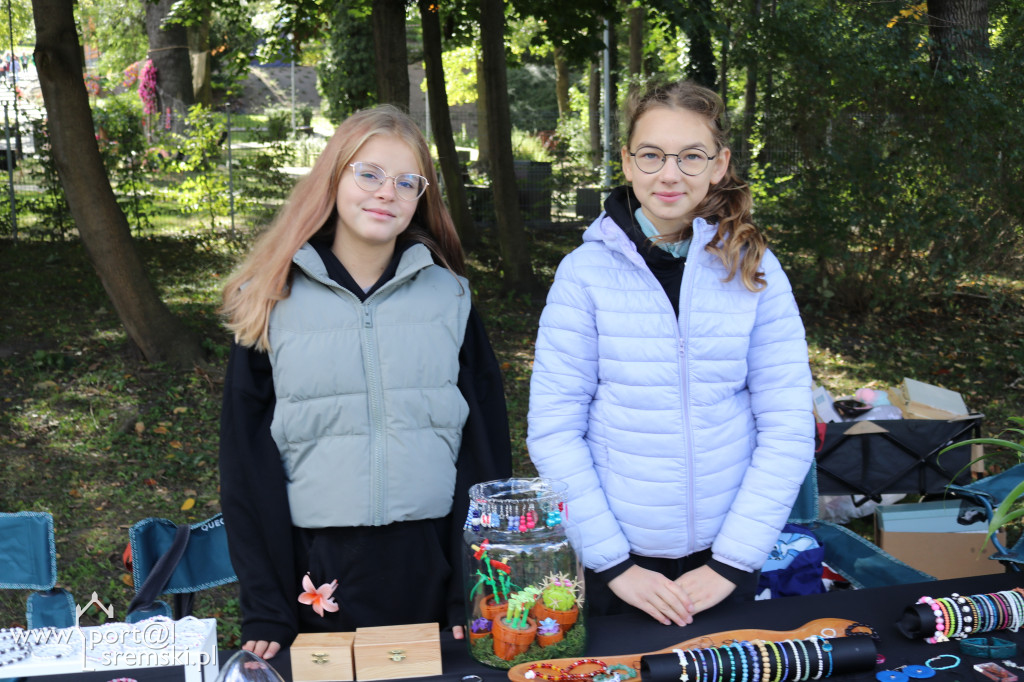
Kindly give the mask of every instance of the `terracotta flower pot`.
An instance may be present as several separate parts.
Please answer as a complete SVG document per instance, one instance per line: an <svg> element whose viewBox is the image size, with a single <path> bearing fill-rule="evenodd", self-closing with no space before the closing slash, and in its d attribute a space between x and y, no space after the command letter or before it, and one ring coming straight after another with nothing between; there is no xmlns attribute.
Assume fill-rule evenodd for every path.
<svg viewBox="0 0 1024 682"><path fill-rule="evenodd" d="M476 632L470 629L469 632L470 641L475 642L483 638L492 634L491 631L486 631Z"/></svg>
<svg viewBox="0 0 1024 682"><path fill-rule="evenodd" d="M537 623L534 619L528 617L526 627L518 629L513 628L506 623L504 618L497 618L492 625L492 635L494 639L494 654L504 660L511 660L516 656L526 651L536 637Z"/></svg>
<svg viewBox="0 0 1024 682"><path fill-rule="evenodd" d="M559 631L551 634L537 634L537 643L542 647L550 646L564 640L564 634L560 629Z"/></svg>
<svg viewBox="0 0 1024 682"><path fill-rule="evenodd" d="M556 610L550 609L543 603L542 599L538 599L533 609L532 613L539 621L547 618L551 618L558 622L563 632L569 630L576 622L579 616L579 606L574 604L570 610Z"/></svg>
<svg viewBox="0 0 1024 682"><path fill-rule="evenodd" d="M506 602L499 604L495 603L494 596L490 595L480 602L479 607L483 617L495 622L506 615L508 606Z"/></svg>

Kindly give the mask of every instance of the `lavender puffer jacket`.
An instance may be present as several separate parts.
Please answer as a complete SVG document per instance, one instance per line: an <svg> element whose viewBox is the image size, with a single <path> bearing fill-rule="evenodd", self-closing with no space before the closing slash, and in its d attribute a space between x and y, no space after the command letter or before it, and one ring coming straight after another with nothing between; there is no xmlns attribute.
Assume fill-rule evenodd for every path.
<svg viewBox="0 0 1024 682"><path fill-rule="evenodd" d="M586 566L599 571L624 561L630 551L647 556L676 558L710 547L717 560L747 571L760 569L785 522L814 454L811 379L803 325L787 278L775 256L768 251L761 262L768 288L756 293L745 289L738 276L725 283L726 270L717 256L702 248L715 236L715 227L698 218L683 277L678 318L660 285L628 236L604 213L584 233L584 244L562 259L541 318L531 385L528 447L540 475L563 480L570 484L569 528Z"/></svg>

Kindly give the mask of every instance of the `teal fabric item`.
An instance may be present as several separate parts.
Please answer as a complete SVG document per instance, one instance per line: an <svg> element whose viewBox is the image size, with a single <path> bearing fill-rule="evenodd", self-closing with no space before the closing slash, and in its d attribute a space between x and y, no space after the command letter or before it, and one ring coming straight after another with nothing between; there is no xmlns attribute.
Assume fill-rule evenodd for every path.
<svg viewBox="0 0 1024 682"><path fill-rule="evenodd" d="M15 513L0 513L0 589L48 590L54 586L57 578L53 520L51 514L44 512L19 512Z"/></svg>
<svg viewBox="0 0 1024 682"><path fill-rule="evenodd" d="M818 520L818 500L817 467L812 465L802 486L788 522L803 525L814 533L825 550L824 562L833 570L841 575L855 588L883 587L890 585L935 581L934 577L907 565L868 540L840 525Z"/></svg>
<svg viewBox="0 0 1024 682"><path fill-rule="evenodd" d="M227 538L222 515L218 514L209 519L193 524L185 552L160 594L182 594L195 592L234 582L237 578L228 554ZM170 549L178 526L166 519L150 517L134 524L128 533L132 552L132 568L134 585L141 586L160 557Z"/></svg>
<svg viewBox="0 0 1024 682"><path fill-rule="evenodd" d="M161 600L155 600L150 609L137 609L128 614L124 620L128 623L136 623L144 619L160 616L174 619L173 609L165 602Z"/></svg>
<svg viewBox="0 0 1024 682"><path fill-rule="evenodd" d="M675 242L652 241L661 234L653 224L643 213L640 207L635 212L635 216L639 225L646 236L655 244L676 258L682 258L687 256L691 241L691 239Z"/></svg>
<svg viewBox="0 0 1024 682"><path fill-rule="evenodd" d="M70 592L61 588L56 588L41 592L36 592L30 595L27 601L26 617L28 629L45 628L43 627L64 628L73 627L77 625L76 605Z"/></svg>

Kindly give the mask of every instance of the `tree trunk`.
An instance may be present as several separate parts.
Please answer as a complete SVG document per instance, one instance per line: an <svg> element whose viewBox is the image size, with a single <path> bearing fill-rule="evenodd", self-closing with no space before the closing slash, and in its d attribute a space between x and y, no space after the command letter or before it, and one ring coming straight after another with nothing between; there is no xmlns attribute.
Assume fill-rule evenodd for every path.
<svg viewBox="0 0 1024 682"><path fill-rule="evenodd" d="M690 75L698 83L710 89L715 89L717 72L710 28L710 22L713 14L710 0L694 0L691 6L693 14L691 21L691 27L687 34L690 39Z"/></svg>
<svg viewBox="0 0 1024 682"><path fill-rule="evenodd" d="M428 103L435 142L444 180L450 213L463 246L467 249L477 245L478 233L469 209L461 165L458 158L454 141L442 62L441 58L443 49L441 31L436 0L419 0L425 68L428 87Z"/></svg>
<svg viewBox="0 0 1024 682"><path fill-rule="evenodd" d="M989 52L988 24L988 0L928 0L927 4L931 47L930 62L933 70L938 71L953 62L974 62Z"/></svg>
<svg viewBox="0 0 1024 682"><path fill-rule="evenodd" d="M739 153L738 166L743 176L747 175L752 162L751 156L753 133L757 103L758 67L759 59L756 52L749 60L746 72L746 82L744 98L744 107L743 128ZM761 0L753 0L750 20L752 25L756 27L760 24ZM755 36L755 42L760 43Z"/></svg>
<svg viewBox="0 0 1024 682"><path fill-rule="evenodd" d="M212 88L210 43L209 39L211 12L210 7L202 9L202 15L198 24L188 28L189 49L192 68L192 79L194 98L197 103L209 108L212 104Z"/></svg>
<svg viewBox="0 0 1024 682"><path fill-rule="evenodd" d="M409 112L409 97L410 85L408 73L408 56L406 42L405 13L405 0L373 0L371 18L374 40L376 77L379 103L392 103L404 111Z"/></svg>
<svg viewBox="0 0 1024 682"><path fill-rule="evenodd" d="M728 83L728 62L731 44L731 21L726 21L722 38L721 47L721 55L719 73L719 85L720 89L719 93L723 103L724 111L729 112Z"/></svg>
<svg viewBox="0 0 1024 682"><path fill-rule="evenodd" d="M149 45L149 57L156 66L158 111L163 128L183 133L188 110L195 102L187 28L179 23L161 27L175 0L146 0L145 5L145 21Z"/></svg>
<svg viewBox="0 0 1024 682"><path fill-rule="evenodd" d="M588 108L588 120L590 147L591 165L596 168L602 164L603 150L601 122L601 94L602 90L600 66L596 56L590 64L589 73Z"/></svg>
<svg viewBox="0 0 1024 682"><path fill-rule="evenodd" d="M484 172L490 173L490 137L488 129L487 102L486 75L482 59L476 59L476 66L477 99L476 103L478 155L477 164Z"/></svg>
<svg viewBox="0 0 1024 682"><path fill-rule="evenodd" d="M643 49L645 8L641 6L633 6L627 10L629 30L629 72L631 76L641 76L643 68Z"/></svg>
<svg viewBox="0 0 1024 682"><path fill-rule="evenodd" d="M83 244L101 282L129 335L149 362L166 362L181 368L189 368L203 359L203 352L197 340L160 300L135 249L126 218L118 206L99 153L83 77L83 63L71 4L65 0L32 0L32 7L37 33L34 57L47 114L54 161Z"/></svg>
<svg viewBox="0 0 1024 682"><path fill-rule="evenodd" d="M558 116L560 120L570 115L570 105L569 94L570 78L568 62L565 57L565 49L561 46L554 46L553 55L556 76L555 83L556 95L558 110Z"/></svg>
<svg viewBox="0 0 1024 682"><path fill-rule="evenodd" d="M491 183L494 199L499 249L502 260L503 281L512 290L533 294L538 291L538 283L533 274L526 246L526 233L519 203L518 188L514 170L504 42L504 5L502 0L480 0L480 30L487 102L487 118L491 163Z"/></svg>

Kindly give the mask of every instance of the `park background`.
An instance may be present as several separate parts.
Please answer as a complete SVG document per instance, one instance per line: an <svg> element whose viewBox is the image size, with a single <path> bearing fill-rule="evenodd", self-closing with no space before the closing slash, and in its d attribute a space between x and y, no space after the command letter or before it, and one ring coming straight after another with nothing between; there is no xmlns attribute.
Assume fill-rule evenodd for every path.
<svg viewBox="0 0 1024 682"><path fill-rule="evenodd" d="M471 284L503 370L517 474L533 474L525 449L525 421L534 336L543 298L560 258L577 244L605 189L619 182L617 113L628 90L656 78L691 77L719 91L728 105L733 154L755 195L756 219L791 277L807 328L815 380L839 397L863 386L887 389L908 376L959 391L973 411L985 413L984 434L1000 434L1024 413L1024 146L1024 2L1020 0L891 0L887 1L779 0L435 2L290 0L224 1L7 0L7 54L22 57L0 84L6 123L7 182L0 201L0 511L48 511L55 517L59 582L84 603L93 591L122 618L133 591L122 557L131 524L150 515L193 524L219 512L217 462L219 404L229 339L216 314L222 283L344 115L377 102L396 102L421 121L435 146L446 197L467 250ZM232 585L203 593L195 614L218 617L222 646L238 646L238 608ZM0 593L0 626L24 625L24 592ZM991 472L1010 463L998 455L987 462ZM103 618L94 608L82 622Z"/></svg>

